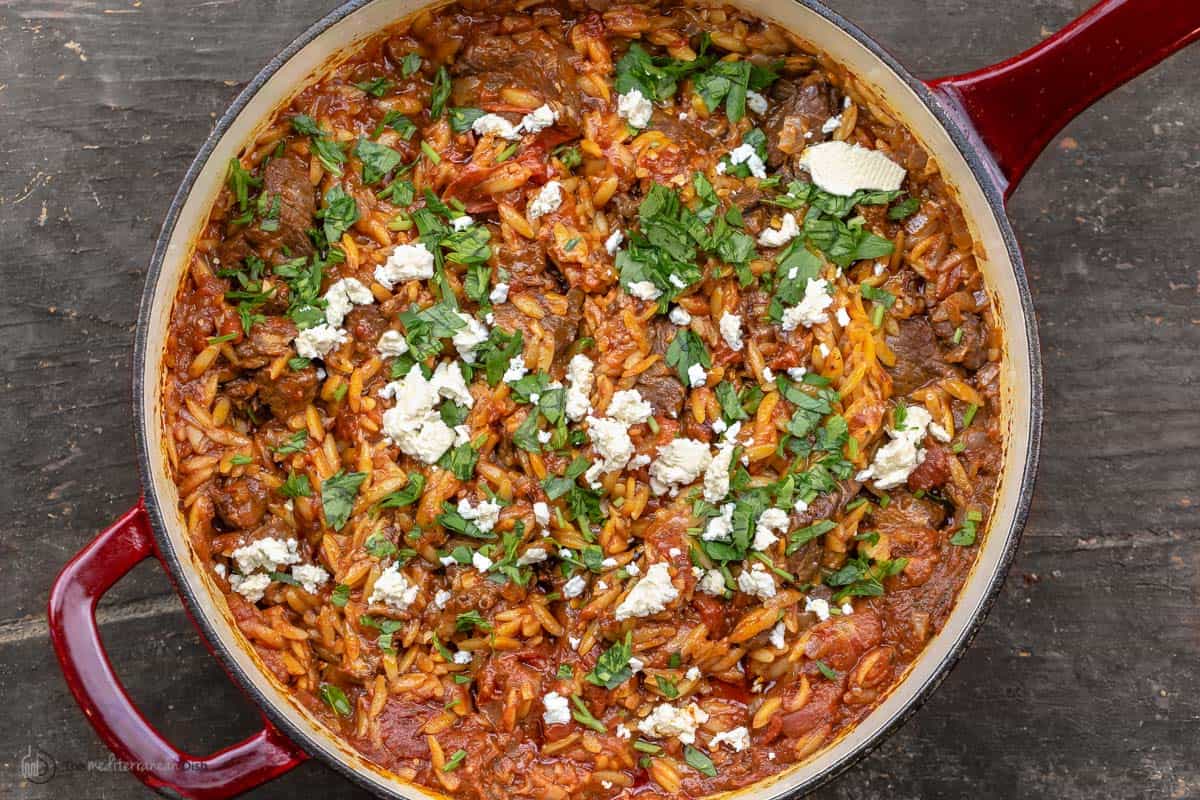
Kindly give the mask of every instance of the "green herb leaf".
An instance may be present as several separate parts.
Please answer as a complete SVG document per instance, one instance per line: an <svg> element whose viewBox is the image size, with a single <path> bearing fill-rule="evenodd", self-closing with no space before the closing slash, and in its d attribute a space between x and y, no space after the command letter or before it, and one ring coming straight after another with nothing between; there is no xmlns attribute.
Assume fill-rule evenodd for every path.
<svg viewBox="0 0 1200 800"><path fill-rule="evenodd" d="M430 111L431 119L436 120L442 115L445 104L451 94L452 83L446 67L442 66L438 70L433 81L431 92Z"/></svg>
<svg viewBox="0 0 1200 800"><path fill-rule="evenodd" d="M423 491L426 481L425 477L421 473L414 472L408 474L408 483L401 489L386 495L379 503L379 508L398 508L410 505L419 499Z"/></svg>
<svg viewBox="0 0 1200 800"><path fill-rule="evenodd" d="M629 664L632 653L632 631L627 631L625 639L615 643L599 657L595 666L585 677L587 681L595 685L611 690L622 684L632 676L633 672Z"/></svg>
<svg viewBox="0 0 1200 800"><path fill-rule="evenodd" d="M447 759L442 767L442 772L451 772L458 768L463 762L467 755L467 751L461 748L457 750Z"/></svg>
<svg viewBox="0 0 1200 800"><path fill-rule="evenodd" d="M482 109L476 108L451 108L449 111L449 118L452 130L458 133L462 133L471 130L476 120L482 117L485 113Z"/></svg>
<svg viewBox="0 0 1200 800"><path fill-rule="evenodd" d="M331 684L322 684L320 688L319 693L323 701L338 715L344 717L351 717L353 714L353 709L343 690L336 686Z"/></svg>
<svg viewBox="0 0 1200 800"><path fill-rule="evenodd" d="M355 147L354 154L360 161L362 165L362 179L364 184L369 186L379 182L388 173L397 167L402 161L401 155L391 148L364 138L360 138Z"/></svg>
<svg viewBox="0 0 1200 800"><path fill-rule="evenodd" d="M377 77L369 81L357 82L354 85L372 97L381 98L394 86L393 82L385 77Z"/></svg>
<svg viewBox="0 0 1200 800"><path fill-rule="evenodd" d="M290 471L288 477L278 490L280 494L288 498L305 497L311 496L312 491L308 476L303 474L298 475Z"/></svg>
<svg viewBox="0 0 1200 800"><path fill-rule="evenodd" d="M703 752L690 745L686 745L684 749L685 760L687 764L708 777L716 777L718 773L711 759Z"/></svg>
<svg viewBox="0 0 1200 800"><path fill-rule="evenodd" d="M321 483L322 503L326 520L333 530L341 530L348 520L353 507L354 499L366 476L366 472L355 472L347 473L340 471Z"/></svg>
<svg viewBox="0 0 1200 800"><path fill-rule="evenodd" d="M674 367L681 382L686 386L690 386L689 370L694 364L699 364L706 370L710 369L712 365L711 357L703 341L696 333L689 329L681 329L676 334L668 347L665 359L668 366Z"/></svg>
<svg viewBox="0 0 1200 800"><path fill-rule="evenodd" d="M335 184L325 195L323 208L315 215L324 221L323 230L327 242L333 244L339 241L344 233L360 218L356 202L352 196L345 192L340 184Z"/></svg>

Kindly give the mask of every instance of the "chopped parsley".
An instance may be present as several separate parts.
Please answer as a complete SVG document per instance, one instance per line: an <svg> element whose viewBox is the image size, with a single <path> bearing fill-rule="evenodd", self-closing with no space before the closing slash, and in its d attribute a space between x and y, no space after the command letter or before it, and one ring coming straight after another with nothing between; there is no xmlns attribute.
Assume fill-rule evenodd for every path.
<svg viewBox="0 0 1200 800"><path fill-rule="evenodd" d="M632 656L632 631L627 631L624 640L615 643L599 657L595 666L585 677L587 681L595 685L611 690L622 684L632 676L633 671L630 665L630 660Z"/></svg>
<svg viewBox="0 0 1200 800"><path fill-rule="evenodd" d="M323 481L321 489L323 510L328 524L335 530L341 530L348 520L353 507L354 500L359 488L367 476L365 472L355 472L347 473L340 471L333 476Z"/></svg>

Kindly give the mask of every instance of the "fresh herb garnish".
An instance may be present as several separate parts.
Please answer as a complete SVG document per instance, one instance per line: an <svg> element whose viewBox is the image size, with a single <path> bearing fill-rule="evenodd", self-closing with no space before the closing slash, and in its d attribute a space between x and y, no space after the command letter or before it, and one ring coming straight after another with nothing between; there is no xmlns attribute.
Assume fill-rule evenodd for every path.
<svg viewBox="0 0 1200 800"><path fill-rule="evenodd" d="M328 524L335 530L341 530L348 520L353 507L354 500L359 488L367 476L365 472L355 472L347 473L340 471L333 476L323 481L321 490L323 510Z"/></svg>

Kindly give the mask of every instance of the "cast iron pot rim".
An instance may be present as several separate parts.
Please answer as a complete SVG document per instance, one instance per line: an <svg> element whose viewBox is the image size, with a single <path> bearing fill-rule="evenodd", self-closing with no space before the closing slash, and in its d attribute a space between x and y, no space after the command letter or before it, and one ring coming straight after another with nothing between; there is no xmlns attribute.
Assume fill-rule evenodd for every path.
<svg viewBox="0 0 1200 800"><path fill-rule="evenodd" d="M1012 523L994 576L971 623L950 646L925 683L916 689L910 701L848 755L790 789L779 800L798 798L830 782L877 748L924 704L957 663L980 630L1000 592L1017 550L1028 516L1039 461L1043 411L1042 368L1036 317L1019 246L1006 213L992 158L973 131L964 128L934 96L931 90L862 29L816 0L790 0L823 17L866 48L906 84L930 110L964 158L981 189L999 228L1017 285L1028 345L1030 402L1030 427L1025 447L1026 457ZM401 796L348 764L260 692L249 675L226 653L224 645L183 577L186 567L170 541L163 512L155 494L150 447L158 447L159 431L147 431L141 410L144 392L158 390L145 381L149 323L167 249L183 207L199 175L220 140L266 82L297 53L327 29L376 0L349 0L310 26L267 63L244 88L220 118L191 163L169 207L154 248L145 281L135 336L133 396L139 470L150 521L160 558L169 568L172 580L191 618L199 627L222 665L272 724L305 750L360 786L377 793L383 788L396 798Z"/></svg>

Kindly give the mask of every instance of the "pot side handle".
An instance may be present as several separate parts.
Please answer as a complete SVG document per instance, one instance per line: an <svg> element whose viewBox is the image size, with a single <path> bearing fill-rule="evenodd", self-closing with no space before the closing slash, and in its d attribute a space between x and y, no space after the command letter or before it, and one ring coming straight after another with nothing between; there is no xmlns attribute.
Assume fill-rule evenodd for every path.
<svg viewBox="0 0 1200 800"><path fill-rule="evenodd" d="M169 796L210 800L229 798L284 773L308 757L267 722L263 730L241 742L202 758L179 752L150 725L133 704L113 670L100 639L95 613L99 599L137 564L156 553L145 506L140 501L68 562L56 579L49 598L48 619L51 640L68 685L85 715L113 754L146 785Z"/></svg>
<svg viewBox="0 0 1200 800"><path fill-rule="evenodd" d="M1005 61L969 73L932 80L928 84L948 112L993 157L992 174L1007 197L1045 146L1068 122L1107 93L1134 78L1200 36L1200 3L1196 0L1103 0L1062 30L1028 50Z"/></svg>

